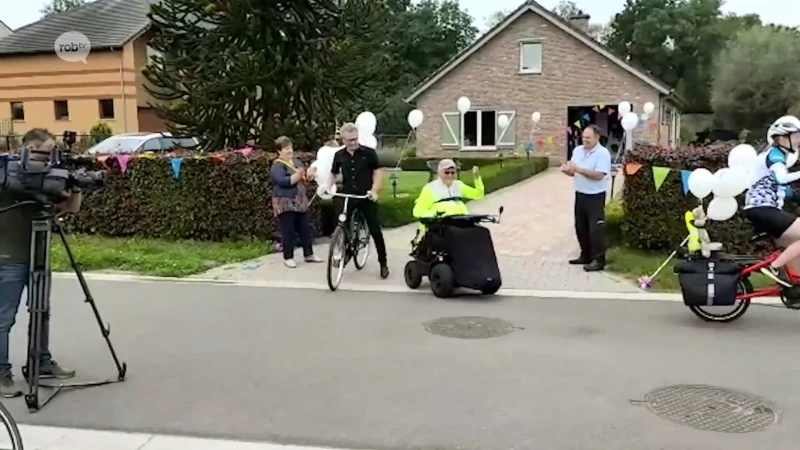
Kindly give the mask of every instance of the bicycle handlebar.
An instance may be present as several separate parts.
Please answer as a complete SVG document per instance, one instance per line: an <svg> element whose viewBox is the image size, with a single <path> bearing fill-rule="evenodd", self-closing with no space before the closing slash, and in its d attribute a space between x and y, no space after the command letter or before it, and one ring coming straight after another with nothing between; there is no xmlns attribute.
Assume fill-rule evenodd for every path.
<svg viewBox="0 0 800 450"><path fill-rule="evenodd" d="M343 194L337 193L327 193L327 195L331 195L333 197L351 198L358 199L368 199L369 197L369 193L364 195Z"/></svg>

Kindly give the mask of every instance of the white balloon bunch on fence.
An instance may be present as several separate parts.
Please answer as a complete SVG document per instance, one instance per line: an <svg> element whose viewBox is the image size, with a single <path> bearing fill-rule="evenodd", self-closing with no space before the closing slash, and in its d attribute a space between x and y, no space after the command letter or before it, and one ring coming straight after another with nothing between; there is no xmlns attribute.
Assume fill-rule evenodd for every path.
<svg viewBox="0 0 800 450"><path fill-rule="evenodd" d="M758 156L753 146L742 144L733 148L728 157L728 167L720 169L713 174L708 170L703 168L694 170L688 178L689 191L701 201L713 193L713 197L710 202L706 212L709 219L717 221L725 221L734 216L738 210L738 203L735 197L742 193L752 185L752 170L757 160Z"/></svg>

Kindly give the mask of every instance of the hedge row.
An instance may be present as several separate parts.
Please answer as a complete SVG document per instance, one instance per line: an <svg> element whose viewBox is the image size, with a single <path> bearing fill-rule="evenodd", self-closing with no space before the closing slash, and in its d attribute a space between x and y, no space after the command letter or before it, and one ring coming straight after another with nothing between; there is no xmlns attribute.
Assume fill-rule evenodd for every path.
<svg viewBox="0 0 800 450"><path fill-rule="evenodd" d="M698 200L690 193L684 194L680 171L705 168L713 172L727 166L728 153L739 142L718 142L703 146L687 146L676 149L668 149L650 146L637 146L628 155L625 163L637 163L643 165L634 175L626 175L623 199L624 216L621 226L622 239L626 245L647 250L673 250L688 234L684 221L684 213L698 206ZM753 234L752 228L740 213L744 196L739 196L740 212L728 221L720 222L709 221L708 231L713 241L722 243L727 251L748 254L760 254L768 250L762 242L756 245L748 241ZM656 192L652 170L654 166L672 169L660 189ZM708 197L703 203L707 208L711 197ZM788 203L786 208L797 208Z"/></svg>
<svg viewBox="0 0 800 450"><path fill-rule="evenodd" d="M68 215L66 224L71 231L116 236L137 236L157 238L213 240L240 239L244 238L273 239L278 236L271 206L271 190L270 168L275 158L274 154L257 152L247 157L234 153L201 158L187 157L183 159L179 176L174 176L171 159L167 157L141 158L131 159L124 174L118 160L112 157L103 162L90 159L80 161L80 165L92 169L109 169L108 183L105 188L86 192L81 210L78 214ZM488 192L511 185L548 168L548 158L537 157L529 160L519 159L505 160L502 169L498 163L481 171ZM396 199L386 196L380 200L382 224L387 228L413 222L412 211L415 198L411 196ZM335 214L330 203L316 200L311 205L316 236L329 233L335 223ZM314 159L312 154L297 154L307 164Z"/></svg>
<svg viewBox="0 0 800 450"><path fill-rule="evenodd" d="M483 167L500 163L500 159L496 157L487 157L479 158L471 157L460 158L453 158L456 163L461 165L463 170L469 170L474 166ZM438 158L430 158L412 157L410 158L404 158L400 163L400 168L405 171L429 171L428 161L434 160L438 161ZM521 159L519 158L505 158L503 164L507 161L513 161Z"/></svg>

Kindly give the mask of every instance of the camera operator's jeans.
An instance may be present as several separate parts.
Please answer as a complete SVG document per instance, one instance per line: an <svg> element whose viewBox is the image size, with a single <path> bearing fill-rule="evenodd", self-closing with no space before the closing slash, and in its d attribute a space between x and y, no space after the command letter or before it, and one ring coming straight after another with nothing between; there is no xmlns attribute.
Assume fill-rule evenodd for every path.
<svg viewBox="0 0 800 450"><path fill-rule="evenodd" d="M0 266L0 377L6 377L11 375L11 365L9 361L9 334L15 322L17 313L21 302L22 294L29 281L29 267L24 264L9 264ZM44 318L42 337L42 344L43 352L41 356L43 365L47 363L52 359L49 350L49 314Z"/></svg>

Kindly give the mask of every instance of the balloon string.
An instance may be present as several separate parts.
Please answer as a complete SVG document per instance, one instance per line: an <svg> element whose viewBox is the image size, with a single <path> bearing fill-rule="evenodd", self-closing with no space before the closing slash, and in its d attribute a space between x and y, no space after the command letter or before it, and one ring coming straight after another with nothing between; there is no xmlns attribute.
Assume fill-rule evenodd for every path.
<svg viewBox="0 0 800 450"><path fill-rule="evenodd" d="M404 154L409 144L411 137L412 134L415 134L415 129L411 128L413 129L408 133L406 141L404 145L397 163L394 169L396 170L399 168L402 161L404 157Z"/></svg>

